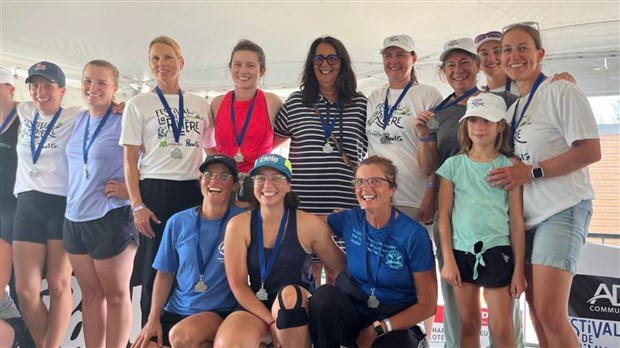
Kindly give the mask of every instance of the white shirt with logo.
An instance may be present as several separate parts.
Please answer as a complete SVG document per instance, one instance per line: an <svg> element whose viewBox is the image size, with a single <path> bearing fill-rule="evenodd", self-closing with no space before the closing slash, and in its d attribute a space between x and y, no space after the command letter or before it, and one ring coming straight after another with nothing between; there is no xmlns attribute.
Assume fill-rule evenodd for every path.
<svg viewBox="0 0 620 348"><path fill-rule="evenodd" d="M436 88L426 85L417 85L410 88L391 117L385 130L383 129L384 105L387 87L374 90L369 97L368 102L366 129L369 147L368 151L369 155L378 155L391 159L398 169L397 183L398 187L394 196L394 204L419 208L426 189L427 178L421 171L417 159L417 142L418 136L414 124L415 116L423 111L430 110L442 101L441 95ZM401 94L402 89L390 89L388 100L388 107L391 108ZM385 133L389 139L384 145L380 141Z"/></svg>
<svg viewBox="0 0 620 348"><path fill-rule="evenodd" d="M76 118L84 108L72 106L63 109L44 145L36 164L37 176L30 175L34 167L30 143L32 127L34 116L38 110L33 102L22 102L18 107L18 114L22 125L18 138L17 148L18 163L15 187L14 191L15 195L32 190L55 195L66 196L68 183L68 166L66 154L66 145L72 133ZM46 115L40 112L35 131L35 149L40 143L41 139L54 115Z"/></svg>
<svg viewBox="0 0 620 348"><path fill-rule="evenodd" d="M203 149L215 147L214 128L211 123L210 107L206 99L192 93L184 93L184 119L178 143L175 141L169 117L161 101L156 93L146 93L134 97L127 102L123 115L123 127L119 144L124 145L144 145L145 151L142 156L139 166L140 179L159 179L180 181L197 179L199 175L198 168L203 159ZM178 122L178 116L179 98L177 94L166 94L165 97L172 111L175 115L175 122ZM181 158L174 158L171 154L176 148L182 153Z"/></svg>
<svg viewBox="0 0 620 348"><path fill-rule="evenodd" d="M574 84L564 81L556 81L552 83L547 79L541 84L533 97L525 115L518 125L515 134L515 154L517 158L528 164L536 165L545 160L559 155L569 150L575 141L586 139L599 139L597 124L586 96ZM526 229L531 228L563 210L573 206L583 200L594 199L595 193L590 181L588 168L586 167L566 175L550 178L546 177L524 185L524 210ZM521 98L516 116L518 120L529 95ZM507 110L507 119L512 121L517 103L515 103Z"/></svg>

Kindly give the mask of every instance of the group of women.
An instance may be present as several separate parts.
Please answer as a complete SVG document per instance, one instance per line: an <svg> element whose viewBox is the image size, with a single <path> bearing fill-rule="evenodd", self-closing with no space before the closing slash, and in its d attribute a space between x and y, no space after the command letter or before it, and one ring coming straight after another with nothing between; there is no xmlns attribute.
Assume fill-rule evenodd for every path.
<svg viewBox="0 0 620 348"><path fill-rule="evenodd" d="M20 103L15 120L3 98L2 140L21 129L17 144L15 221L12 236L5 236L11 206L2 205L2 249L12 246L20 311L37 346L59 346L66 329L71 309L70 276L72 267L82 290L85 341L88 347L122 347L128 342L131 317L129 286L132 270L140 275L142 287L142 329L133 346L284 346L412 346L424 338L416 324L434 315L438 298L432 243L423 224L433 224L437 195L436 169L460 149L457 132L469 98L484 93L475 86L480 68L487 74L488 90L516 85L517 98L503 94L507 106L518 100L508 112L517 159L512 166L492 169L486 177L491 187L508 190L522 186L527 241L524 274L528 284L526 293L541 346L578 346L567 317L568 290L587 231L593 195L587 176L587 165L601 158L596 125L584 95L571 83L546 80L539 67L544 54L537 29L521 23L504 30L447 42L441 55L440 73L455 91L443 101L437 90L417 82L414 66L417 57L412 39L405 34L386 37L381 54L389 85L372 93L368 99L358 92L351 59L341 41L328 36L314 40L306 57L300 88L282 104L278 97L257 88L266 71L265 54L258 45L243 39L234 48L228 63L235 89L211 102L182 90L179 78L185 62L179 43L164 35L153 39L148 48L149 66L158 84L153 91L128 100L121 117L112 100L118 85L118 70L108 62L96 60L84 66L81 91L88 108L60 107L66 83L62 70L53 63L41 62L30 67L27 81L33 102ZM442 281L447 346L461 346L459 334L479 325L468 312L461 313L449 294L452 286ZM334 284L317 287L312 270L314 254L333 272ZM270 151L290 138L290 161ZM40 297L42 277L48 280L51 306L47 309ZM435 237L440 268L446 252ZM346 249L348 258L332 239L332 233ZM17 333L21 330L14 319L7 324ZM11 170L3 156L2 174ZM2 93L11 92L3 76ZM11 272L2 270L2 286Z"/></svg>

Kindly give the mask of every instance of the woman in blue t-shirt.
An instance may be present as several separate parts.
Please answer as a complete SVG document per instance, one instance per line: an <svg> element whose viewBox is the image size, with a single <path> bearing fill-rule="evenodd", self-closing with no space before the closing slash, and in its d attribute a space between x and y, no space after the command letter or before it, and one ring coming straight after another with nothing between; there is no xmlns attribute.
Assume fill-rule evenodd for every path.
<svg viewBox="0 0 620 348"><path fill-rule="evenodd" d="M224 235L228 221L244 210L231 205L237 185L238 170L234 159L222 154L209 155L199 168L201 173L200 186L203 197L202 206L194 207L174 214L167 222L159 249L155 257L153 267L157 272L155 277L150 310L148 319L132 347L198 347L212 342L221 323L237 305L227 281L224 266Z"/></svg>
<svg viewBox="0 0 620 348"><path fill-rule="evenodd" d="M390 160L379 156L371 156L360 163L355 173L354 185L356 197L360 207L330 215L327 222L336 236L344 239L347 249L347 272L339 273L335 286L325 285L316 290L310 302L310 324L312 340L315 347L335 347L343 345L356 345L360 347L380 346L405 347L415 346L424 336L416 324L435 314L437 295L437 282L431 241L424 227L393 207L392 199L397 188L397 169Z"/></svg>

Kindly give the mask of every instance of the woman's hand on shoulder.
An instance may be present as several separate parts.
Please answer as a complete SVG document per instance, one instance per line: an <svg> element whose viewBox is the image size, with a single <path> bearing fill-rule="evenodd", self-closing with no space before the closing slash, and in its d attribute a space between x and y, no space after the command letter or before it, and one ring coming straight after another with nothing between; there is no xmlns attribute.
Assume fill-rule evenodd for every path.
<svg viewBox="0 0 620 348"><path fill-rule="evenodd" d="M513 166L496 168L489 171L486 179L492 187L502 186L504 190L509 191L519 186L527 184L532 180L531 175L532 166L524 163L515 158L509 158L513 162Z"/></svg>

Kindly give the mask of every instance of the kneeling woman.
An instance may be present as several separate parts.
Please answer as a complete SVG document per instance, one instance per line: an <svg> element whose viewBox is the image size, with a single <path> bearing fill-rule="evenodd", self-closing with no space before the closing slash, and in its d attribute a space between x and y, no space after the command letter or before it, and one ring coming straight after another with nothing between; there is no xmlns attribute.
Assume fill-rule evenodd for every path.
<svg viewBox="0 0 620 348"><path fill-rule="evenodd" d="M327 226L319 217L297 210L297 201L291 190L292 167L289 161L279 155L269 154L258 158L250 173L254 182L254 192L259 208L235 217L228 226L225 239L226 251L225 257L226 273L232 290L243 309L231 314L220 327L215 342L215 347L257 347L262 344L271 344L275 347L310 347L307 312L309 295L314 283L311 270L312 254L316 253L331 268L338 271L344 270L345 254L335 245Z"/></svg>
<svg viewBox="0 0 620 348"><path fill-rule="evenodd" d="M392 199L397 187L396 183L397 169L391 161L379 156L371 156L361 162L355 173L354 185L359 207L328 216L328 223L335 235L346 240L348 270L339 274L335 286L325 285L316 290L310 302L310 325L314 347L338 347L342 345L356 345L360 347L414 347L424 336L416 324L436 313L437 283L431 242L425 229L411 218L392 207Z"/></svg>
<svg viewBox="0 0 620 348"><path fill-rule="evenodd" d="M238 171L234 160L226 155L209 155L200 167L201 176L200 183L203 199L202 206L188 209L175 214L167 222L161 243L153 264L157 272L154 283L150 313L147 321L132 347L195 347L208 345L214 339L216 331L226 316L235 308L237 304L226 279L223 261L223 246L224 232L229 219L244 211L230 204L237 185Z"/></svg>

